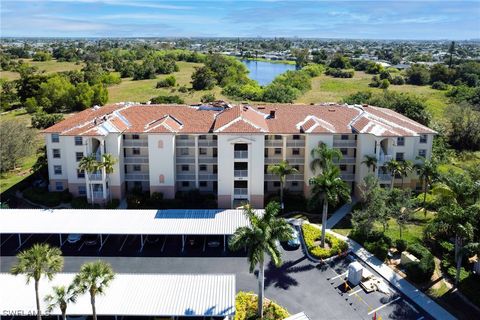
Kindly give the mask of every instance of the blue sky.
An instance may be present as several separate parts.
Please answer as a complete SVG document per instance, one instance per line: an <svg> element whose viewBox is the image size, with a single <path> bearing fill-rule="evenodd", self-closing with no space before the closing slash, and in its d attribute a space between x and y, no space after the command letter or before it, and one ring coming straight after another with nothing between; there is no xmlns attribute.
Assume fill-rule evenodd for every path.
<svg viewBox="0 0 480 320"><path fill-rule="evenodd" d="M141 37L186 36L199 37L296 37L329 38L394 39L465 39L480 38L480 0L472 1L447 1L443 0L417 1L396 1L392 0L372 1L280 1L276 0L250 1L233 0L199 1L108 0L1 0L1 36L57 37Z"/></svg>

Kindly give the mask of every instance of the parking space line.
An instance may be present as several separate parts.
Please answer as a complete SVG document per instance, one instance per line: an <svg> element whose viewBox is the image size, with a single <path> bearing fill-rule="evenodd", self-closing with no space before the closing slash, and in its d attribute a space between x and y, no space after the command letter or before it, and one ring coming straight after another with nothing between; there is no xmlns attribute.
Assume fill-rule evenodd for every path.
<svg viewBox="0 0 480 320"><path fill-rule="evenodd" d="M12 234L8 237L6 237L8 238L4 240L0 245L0 247L4 245L10 238L14 236L14 234Z"/></svg>
<svg viewBox="0 0 480 320"><path fill-rule="evenodd" d="M397 297L397 298L392 300L369 312L368 315L369 315L375 312L380 310L385 307L399 300L400 298L401 300L401 297Z"/></svg>
<svg viewBox="0 0 480 320"><path fill-rule="evenodd" d="M168 236L165 236L164 239L163 246L162 244L161 253L162 251L163 253L164 249L166 242Z"/></svg>
<svg viewBox="0 0 480 320"><path fill-rule="evenodd" d="M363 289L359 289L353 292L348 294L348 296L351 296L361 291L363 291Z"/></svg>
<svg viewBox="0 0 480 320"><path fill-rule="evenodd" d="M119 247L119 251L122 251L125 244L129 236L130 235L126 235L126 236L120 248Z"/></svg>
<svg viewBox="0 0 480 320"><path fill-rule="evenodd" d="M81 250L85 244L83 241L81 245L78 249L78 251L82 251Z"/></svg>
<svg viewBox="0 0 480 320"><path fill-rule="evenodd" d="M424 316L421 317L416 320L423 320L424 318Z"/></svg>
<svg viewBox="0 0 480 320"><path fill-rule="evenodd" d="M346 272L345 272L336 276L332 278L329 279L332 280L333 280L340 277L347 275L348 271Z"/></svg>

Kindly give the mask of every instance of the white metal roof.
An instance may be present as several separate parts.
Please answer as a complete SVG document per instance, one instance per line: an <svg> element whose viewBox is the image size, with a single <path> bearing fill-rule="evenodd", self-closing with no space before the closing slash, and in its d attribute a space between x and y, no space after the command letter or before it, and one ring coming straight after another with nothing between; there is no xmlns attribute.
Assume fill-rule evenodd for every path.
<svg viewBox="0 0 480 320"><path fill-rule="evenodd" d="M45 234L71 233L82 234L141 234L186 235L232 235L238 227L250 225L242 210L134 210L70 209L1 209L0 214L0 233Z"/></svg>
<svg viewBox="0 0 480 320"><path fill-rule="evenodd" d="M310 320L310 318L303 312L302 312L295 314L290 316L290 317L283 319L286 320Z"/></svg>
<svg viewBox="0 0 480 320"><path fill-rule="evenodd" d="M96 300L97 315L148 316L226 316L235 314L235 275L169 274L118 274L106 290L104 295L97 295ZM24 275L15 276L5 273L0 273L0 310L20 310L25 314L35 314L36 307L35 300L34 282L32 280L27 286ZM44 278L40 281L40 300L42 305L41 310L45 312L45 306L44 297L52 292L52 286L69 285L76 274L70 273L62 273L56 275L51 282ZM67 308L67 315L91 315L91 307L88 293L79 297L75 304L69 304ZM61 314L59 309L55 309L51 314L56 315Z"/></svg>

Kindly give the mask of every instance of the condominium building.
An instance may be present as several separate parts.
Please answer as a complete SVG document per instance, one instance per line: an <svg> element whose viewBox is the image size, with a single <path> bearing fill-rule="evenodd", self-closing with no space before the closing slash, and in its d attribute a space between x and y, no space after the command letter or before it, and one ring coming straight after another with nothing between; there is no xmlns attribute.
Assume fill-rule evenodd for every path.
<svg viewBox="0 0 480 320"><path fill-rule="evenodd" d="M81 112L45 130L50 183L49 187L52 192L67 189L76 196L85 196L91 201L104 201L110 198L123 198L132 188L152 193L159 192L166 198L173 198L176 192L197 189L203 192L216 194L219 208L230 208L243 201L248 201L256 207L263 207L265 195L278 192L280 185L279 178L266 170L268 166L286 159L299 173L287 176L286 189L308 195L310 178L315 175L310 166L313 159L311 150L323 143L342 152L343 158L335 163L340 167L342 179L352 186L352 192L369 172L375 174L383 185L391 185L391 177L384 165L390 159L418 161L417 156L430 158L434 131L391 110L372 106L328 104L306 105L281 104L252 106L248 105L201 106L177 105L156 105L124 103L92 108ZM85 155L94 155L99 161L105 153L112 154L117 160L112 173L108 174L102 169L88 174L78 169L79 162ZM403 179L404 184L413 188L421 187L415 173ZM377 157L377 166L369 169L363 162L367 154ZM394 183L400 183L401 179L394 179Z"/></svg>

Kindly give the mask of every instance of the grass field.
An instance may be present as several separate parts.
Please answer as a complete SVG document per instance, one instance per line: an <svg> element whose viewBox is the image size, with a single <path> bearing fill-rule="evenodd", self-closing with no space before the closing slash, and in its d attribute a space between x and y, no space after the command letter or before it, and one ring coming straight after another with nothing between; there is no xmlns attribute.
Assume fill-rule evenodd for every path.
<svg viewBox="0 0 480 320"><path fill-rule="evenodd" d="M178 85L174 88L161 88L157 89L156 85L159 80L169 76L167 75L160 75L155 79L141 80L133 81L131 78L123 79L121 83L108 88L109 94L109 103L112 103L125 101L144 102L154 97L161 95L178 95L185 100L186 103L199 103L202 96L207 93L210 92L214 93L217 99L232 100L221 95L221 88L217 87L209 91L190 91L186 93L182 93L178 91L179 87L184 85L191 89L191 77L195 67L201 66L201 63L177 62L180 69L178 72L173 73L177 81Z"/></svg>
<svg viewBox="0 0 480 320"><path fill-rule="evenodd" d="M58 62L57 60L43 61L34 61L31 59L21 59L25 63L35 66L40 70L38 71L43 71L48 74L51 73L66 71L75 70L79 70L83 67L84 63L77 64L74 62ZM3 79L9 80L9 81L18 79L20 76L17 72L5 71L0 71L0 78Z"/></svg>

